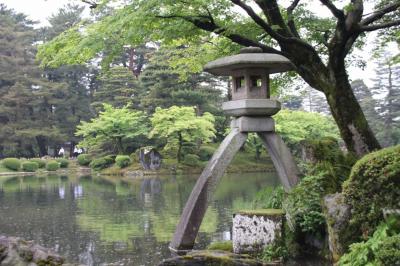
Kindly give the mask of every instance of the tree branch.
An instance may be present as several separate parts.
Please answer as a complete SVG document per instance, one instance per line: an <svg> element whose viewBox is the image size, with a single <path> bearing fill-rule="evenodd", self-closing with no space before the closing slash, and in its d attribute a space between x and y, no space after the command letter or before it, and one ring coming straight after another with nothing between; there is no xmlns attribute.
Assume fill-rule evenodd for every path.
<svg viewBox="0 0 400 266"><path fill-rule="evenodd" d="M295 25L293 18L293 12L294 10L297 6L300 1L301 0L294 0L291 5L287 8L288 24L289 28L294 36L298 38L300 38L300 36Z"/></svg>
<svg viewBox="0 0 400 266"><path fill-rule="evenodd" d="M279 34L272 29L261 17L256 14L252 8L244 3L240 0L231 0L232 3L239 6L244 10L246 11L246 12L253 20L255 22L265 30L270 36L278 41L285 41L285 37Z"/></svg>
<svg viewBox="0 0 400 266"><path fill-rule="evenodd" d="M371 16L369 16L362 20L360 24L364 26L368 25L380 19L385 15L391 12L398 10L400 7L400 2L399 2L392 4L388 5L381 9L377 11L373 12Z"/></svg>
<svg viewBox="0 0 400 266"><path fill-rule="evenodd" d="M230 33L226 33L226 29L222 28L215 24L213 19L209 18L206 21L205 16L199 16L193 17L189 16L171 15L165 16L155 16L161 18L171 19L177 18L182 19L191 23L197 27L206 31L215 33L225 37L240 45L248 47L249 46L259 47L265 52L277 54L283 54L282 52L276 49L258 42L247 38L238 34Z"/></svg>
<svg viewBox="0 0 400 266"><path fill-rule="evenodd" d="M345 16L343 11L339 9L329 0L320 0L321 3L329 9L334 16L340 20L344 20Z"/></svg>
<svg viewBox="0 0 400 266"><path fill-rule="evenodd" d="M81 2L88 4L90 5L88 6L92 9L93 9L97 8L98 4L94 1L86 0L81 0Z"/></svg>
<svg viewBox="0 0 400 266"><path fill-rule="evenodd" d="M389 22L385 23L372 25L360 27L359 30L362 31L374 31L376 30L388 28L394 26L399 26L400 24L400 20L396 20Z"/></svg>

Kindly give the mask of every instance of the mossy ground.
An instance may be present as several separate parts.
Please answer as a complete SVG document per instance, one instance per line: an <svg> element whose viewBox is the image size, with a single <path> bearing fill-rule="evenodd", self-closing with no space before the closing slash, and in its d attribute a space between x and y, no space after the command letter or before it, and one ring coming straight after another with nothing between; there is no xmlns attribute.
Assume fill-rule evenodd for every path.
<svg viewBox="0 0 400 266"><path fill-rule="evenodd" d="M239 210L234 213L245 215L250 215L267 216L280 216L285 215L285 212L283 210L279 209L257 209L253 210Z"/></svg>

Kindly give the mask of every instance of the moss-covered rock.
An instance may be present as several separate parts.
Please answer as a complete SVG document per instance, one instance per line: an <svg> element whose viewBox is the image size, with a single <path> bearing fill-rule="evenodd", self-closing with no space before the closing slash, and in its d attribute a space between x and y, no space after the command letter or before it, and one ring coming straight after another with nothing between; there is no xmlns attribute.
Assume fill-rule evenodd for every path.
<svg viewBox="0 0 400 266"><path fill-rule="evenodd" d="M54 266L63 265L65 259L52 251L36 244L31 241L25 241L19 238L0 236L0 265L23 265Z"/></svg>
<svg viewBox="0 0 400 266"><path fill-rule="evenodd" d="M329 248L331 256L330 256L333 262L337 262L341 256L345 253L349 244L349 236L353 233L348 225L350 218L351 214L350 210L350 206L344 203L344 197L340 192L335 194L324 196L324 215L326 219L328 234Z"/></svg>
<svg viewBox="0 0 400 266"><path fill-rule="evenodd" d="M224 241L220 242L214 242L207 246L207 249L210 250L220 250L224 251L233 252L233 246L232 241Z"/></svg>
<svg viewBox="0 0 400 266"><path fill-rule="evenodd" d="M193 251L183 256L179 256L169 259L165 260L158 265L161 266L259 266L268 265L254 259L247 255L241 255L228 252L224 251Z"/></svg>
<svg viewBox="0 0 400 266"><path fill-rule="evenodd" d="M352 215L350 222L350 226L353 232L351 240L356 241L361 235L365 238L372 234L375 230L377 226L383 219L383 209L394 209L399 208L400 190L400 145L376 151L365 156L356 163L352 169L350 177L343 185L343 192L345 199L345 203L349 205L351 209Z"/></svg>

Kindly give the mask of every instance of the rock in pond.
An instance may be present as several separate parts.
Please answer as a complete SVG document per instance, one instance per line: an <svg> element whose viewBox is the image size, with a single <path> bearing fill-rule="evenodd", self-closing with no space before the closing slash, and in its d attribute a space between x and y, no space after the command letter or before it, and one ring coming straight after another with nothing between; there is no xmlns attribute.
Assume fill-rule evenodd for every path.
<svg viewBox="0 0 400 266"><path fill-rule="evenodd" d="M44 265L48 266L63 265L65 259L49 249L43 247L33 243L33 241L25 241L20 238L12 237L0 236L0 266L27 266Z"/></svg>
<svg viewBox="0 0 400 266"><path fill-rule="evenodd" d="M165 260L158 265L161 266L254 266L277 265L275 264L265 264L261 262L254 259L247 255L236 254L225 251L209 250L201 251L194 251L190 252L185 255L172 258Z"/></svg>

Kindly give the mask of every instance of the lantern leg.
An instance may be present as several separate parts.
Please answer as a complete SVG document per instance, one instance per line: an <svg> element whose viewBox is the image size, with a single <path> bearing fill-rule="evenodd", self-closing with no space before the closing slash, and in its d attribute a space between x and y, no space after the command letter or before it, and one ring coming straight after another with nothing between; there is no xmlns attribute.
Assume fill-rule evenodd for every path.
<svg viewBox="0 0 400 266"><path fill-rule="evenodd" d="M235 155L245 142L247 138L247 133L239 132L238 128L233 128L231 132L220 145L203 171L193 189L185 206L171 243L170 244L170 249L174 252L189 250L193 248L196 237L206 211L209 205L216 187L224 173L227 167Z"/></svg>
<svg viewBox="0 0 400 266"><path fill-rule="evenodd" d="M266 148L271 158L276 170L279 177L281 183L284 187L285 191L288 191L296 185L299 181L299 177L300 173L295 162L293 157L289 149L283 141L279 135L272 131L270 132L257 132L258 136L260 137Z"/></svg>

